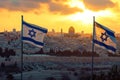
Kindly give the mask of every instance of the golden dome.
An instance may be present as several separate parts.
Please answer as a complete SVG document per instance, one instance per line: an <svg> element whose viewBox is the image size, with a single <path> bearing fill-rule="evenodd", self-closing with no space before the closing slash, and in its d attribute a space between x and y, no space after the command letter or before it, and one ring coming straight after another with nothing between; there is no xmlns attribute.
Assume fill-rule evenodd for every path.
<svg viewBox="0 0 120 80"><path fill-rule="evenodd" d="M69 33L68 31L69 34L74 34L75 32L75 30L73 26L72 25L69 29Z"/></svg>

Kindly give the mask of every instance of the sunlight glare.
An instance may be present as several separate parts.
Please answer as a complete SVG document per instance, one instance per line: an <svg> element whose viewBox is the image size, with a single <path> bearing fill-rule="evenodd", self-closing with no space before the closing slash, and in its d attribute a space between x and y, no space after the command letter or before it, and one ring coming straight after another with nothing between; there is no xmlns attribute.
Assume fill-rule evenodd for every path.
<svg viewBox="0 0 120 80"><path fill-rule="evenodd" d="M79 0L70 0L72 1L68 2L69 6L72 7L77 7L81 9L85 9L85 7L82 1L81 3Z"/></svg>
<svg viewBox="0 0 120 80"><path fill-rule="evenodd" d="M98 17L111 16L112 15L113 17L113 15L110 11L106 10L107 11L94 12L86 9L84 12L80 12L73 14L67 17L71 20L74 21L81 21L85 24L88 24L92 22L91 18L94 16Z"/></svg>
<svg viewBox="0 0 120 80"><path fill-rule="evenodd" d="M69 20L70 19L73 21L79 21L79 20L83 22L84 23L88 24L91 23L91 16L92 18L95 14L95 13L90 11L86 11L82 13L79 12L75 14L69 16Z"/></svg>

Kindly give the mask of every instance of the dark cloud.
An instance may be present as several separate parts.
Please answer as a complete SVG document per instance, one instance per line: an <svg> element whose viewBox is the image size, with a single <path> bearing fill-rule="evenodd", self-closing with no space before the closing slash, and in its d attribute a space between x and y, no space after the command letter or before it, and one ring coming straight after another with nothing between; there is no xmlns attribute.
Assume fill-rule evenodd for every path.
<svg viewBox="0 0 120 80"><path fill-rule="evenodd" d="M83 10L76 7L74 7L72 8L67 5L65 5L57 3L51 3L50 2L49 7L50 12L56 13L64 15L71 14L78 12L82 12Z"/></svg>
<svg viewBox="0 0 120 80"><path fill-rule="evenodd" d="M49 0L0 0L0 8L2 8L13 11L27 11L32 10L36 8L39 8L40 7L40 3L48 3L51 1Z"/></svg>
<svg viewBox="0 0 120 80"><path fill-rule="evenodd" d="M65 2L69 1L67 0L52 0L58 2L60 1Z"/></svg>
<svg viewBox="0 0 120 80"><path fill-rule="evenodd" d="M63 15L72 14L76 12L82 12L82 10L76 7L72 8L69 6L64 4L64 2L68 2L70 0L0 0L0 8L2 8L12 11L26 11L24 12L30 11L36 9L40 10L39 11L38 13L38 11L34 13L37 14L35 13L39 14L41 8L44 8L40 6L42 5L40 4L47 4L48 6L48 11L50 11L52 13L58 13Z"/></svg>
<svg viewBox="0 0 120 80"><path fill-rule="evenodd" d="M69 0L53 0L53 2L69 2Z"/></svg>
<svg viewBox="0 0 120 80"><path fill-rule="evenodd" d="M91 10L96 11L103 10L107 8L111 8L115 6L116 4L109 0L83 0L84 3L87 8Z"/></svg>

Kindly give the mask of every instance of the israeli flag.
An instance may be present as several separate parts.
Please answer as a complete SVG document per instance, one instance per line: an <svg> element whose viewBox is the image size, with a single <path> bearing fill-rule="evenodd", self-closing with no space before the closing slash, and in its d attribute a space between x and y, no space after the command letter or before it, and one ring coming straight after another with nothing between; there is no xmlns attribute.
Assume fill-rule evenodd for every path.
<svg viewBox="0 0 120 80"><path fill-rule="evenodd" d="M114 33L116 32L114 32L108 28L96 22L95 23L95 32L93 42L94 43L101 47L106 49L111 52L114 53L116 52L116 41L115 34Z"/></svg>
<svg viewBox="0 0 120 80"><path fill-rule="evenodd" d="M38 47L42 48L44 44L43 41L44 37L47 32L47 29L41 27L33 24L28 23L24 21L22 22L23 28L22 32L23 30L22 40L25 42L29 43Z"/></svg>

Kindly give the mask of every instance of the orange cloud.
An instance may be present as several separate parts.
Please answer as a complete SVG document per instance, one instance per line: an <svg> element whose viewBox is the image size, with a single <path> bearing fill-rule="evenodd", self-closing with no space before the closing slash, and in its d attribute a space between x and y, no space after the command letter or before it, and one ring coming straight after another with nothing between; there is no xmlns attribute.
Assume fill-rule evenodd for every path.
<svg viewBox="0 0 120 80"><path fill-rule="evenodd" d="M114 3L110 0L83 0L84 3L86 7L87 8L91 10L96 11L105 10L107 8L111 8L115 6L117 4L115 3Z"/></svg>
<svg viewBox="0 0 120 80"><path fill-rule="evenodd" d="M82 9L76 8L77 7L72 8L69 6L63 3L68 2L68 0L1 0L0 3L0 8L2 9L6 9L10 11L19 11L26 12L30 11L35 10L37 9L38 11L35 11L35 15L36 13L36 12L38 13L36 14L41 13L41 9L44 8L40 6L44 4L47 5L45 4L49 5L45 7L48 7L48 11L50 11L52 13L58 13L62 15L72 14L76 12L82 12Z"/></svg>
<svg viewBox="0 0 120 80"><path fill-rule="evenodd" d="M50 2L49 7L50 12L54 13L63 14L61 15L66 15L73 14L77 12L83 12L83 10L79 8L75 7L72 8L68 5L56 3L51 3Z"/></svg>
<svg viewBox="0 0 120 80"><path fill-rule="evenodd" d="M2 8L12 11L27 11L32 10L36 8L39 8L40 7L40 3L45 3L45 1L48 2L49 0L1 0L0 3L0 8Z"/></svg>

